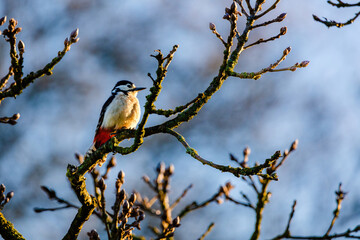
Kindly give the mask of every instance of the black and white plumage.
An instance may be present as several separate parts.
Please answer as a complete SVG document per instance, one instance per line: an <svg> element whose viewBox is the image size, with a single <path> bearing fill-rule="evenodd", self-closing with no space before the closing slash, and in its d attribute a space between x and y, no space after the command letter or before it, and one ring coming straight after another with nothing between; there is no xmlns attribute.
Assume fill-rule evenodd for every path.
<svg viewBox="0 0 360 240"><path fill-rule="evenodd" d="M124 128L129 129L135 128L140 119L140 107L139 102L137 98L137 92L146 88L140 87L137 88L132 82L126 80L122 80L117 82L111 92L111 96L107 100L102 107L98 123L96 129L93 144L90 148L87 154L95 150L105 143L114 136L114 134L116 131Z"/></svg>

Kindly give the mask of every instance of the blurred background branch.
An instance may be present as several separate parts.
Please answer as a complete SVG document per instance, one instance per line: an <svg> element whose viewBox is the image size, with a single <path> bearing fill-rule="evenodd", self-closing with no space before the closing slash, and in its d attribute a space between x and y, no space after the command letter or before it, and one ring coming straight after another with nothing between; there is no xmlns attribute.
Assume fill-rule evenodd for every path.
<svg viewBox="0 0 360 240"><path fill-rule="evenodd" d="M315 15L313 15L313 19L316 21L321 23L330 28L334 26L338 28L344 27L344 26L352 24L358 17L360 15L360 11L356 13L355 12L355 16L351 18L344 22L338 22L334 20L328 20L328 19L324 17L323 19L320 18ZM360 2L354 3L352 3L344 2L340 0L336 0L335 2L328 0L327 3L334 7L339 8L345 8L360 7Z"/></svg>
<svg viewBox="0 0 360 240"><path fill-rule="evenodd" d="M70 55L66 65L57 66L56 81L37 81L15 101L2 101L1 116L7 116L20 111L23 121L8 131L7 124L1 124L1 133L7 137L1 139L0 179L17 191L17 198L10 202L14 205L5 209L25 236L32 236L33 230L40 239L60 238L70 223L57 220L73 218L76 198L62 181L69 153L88 148L91 131L102 99L119 76L145 82L145 75L152 67L144 56L156 46L170 53L173 42L180 42L181 48L169 69L170 57L164 55L162 68L166 68L167 79L161 85L164 94L160 94L144 123L138 130L124 130L100 149L87 164L78 156L82 174L89 172L91 177L73 178L74 187L88 185L90 208L96 216L83 224L91 211L73 224L83 227L78 239L105 239L121 236L136 239L144 238L133 235L140 217L121 217L137 211L130 207L132 200L136 209L140 194L126 194L125 189L135 189L143 196L155 194L141 211L148 212L141 225L146 227L155 217L159 222L153 229L142 228L140 235L160 238L173 237L187 239L196 236L215 238L252 235L254 239L264 236L273 236L282 231L287 219L282 216L290 204L287 200L296 198L307 206L292 208L286 229L304 229L315 233L320 221L305 221L297 216L330 218L322 213L328 209L326 191L340 178L345 179L345 186L356 185L357 167L349 161L339 163L339 159L357 159L356 144L359 135L354 124L357 115L356 82L345 86L352 81L338 81L339 65L342 79L351 79L357 76L346 63L350 54L357 56L357 48L351 47L351 41L341 46L339 38L329 37L309 24L304 12L308 8L320 9L318 1L305 8L299 2L273 1L236 1L237 5L230 1L224 15L217 10L225 3L210 2L182 2L176 4L152 1L150 5L142 3L141 8L150 9L134 17L134 12L140 11L138 3L88 1L64 2L54 6L33 2L15 7L13 2L5 0L0 7L7 14L12 9L24 28L34 30L19 36L25 41L16 45L18 69L8 68L8 63L1 64L4 74L0 86L8 87L10 77L20 79L26 41L27 50L25 72L31 69L44 69L36 53L41 52L44 58L58 47L56 41L61 30L78 23L85 36L81 46ZM290 151L285 151L267 167L249 161L250 148L245 148L243 161L239 161L233 153L232 158L236 171L245 171L251 165L259 168L264 176L277 176L280 165L278 188L271 188L271 179L255 176L240 176L243 181L229 174L221 174L216 169L203 167L196 161L189 161L180 141L168 141L163 129L175 130L191 142L190 154L207 159L216 159L218 166L228 166L223 156L230 149L236 152L242 146L249 144L253 149L252 159L265 159L292 139L301 137L303 150L293 155L294 161L283 164ZM170 160L177 166L177 178L172 178L173 183L160 182L141 187L138 175L142 175L157 162ZM34 204L43 206L39 187L45 183L61 193L63 204L56 213L43 212L35 217L28 211ZM353 226L357 211L355 191L340 218L331 215L332 225L325 227L332 232L322 238L346 235L341 226ZM115 158L111 159L102 169L95 168L97 158L114 151L126 154L134 153L117 160L127 174L127 183L123 186L124 173L116 175ZM282 52L288 41L297 46L287 57L292 64L284 67ZM291 75L284 71L292 71L308 65L309 61L295 62L305 56L312 60L312 68ZM201 206L185 219L176 218L186 206ZM248 218L247 209L257 214L254 229L241 221ZM267 81L224 81L233 75L256 80L266 76ZM208 24L209 16L223 16L225 23ZM204 30L207 25L219 41L210 41ZM240 201L228 193L236 187L241 188ZM179 187L184 179L195 184L191 189ZM83 190L75 190L81 203L85 202ZM328 51L323 39L327 39L326 44L336 43L337 48ZM277 27L276 23L283 21L291 28ZM244 212L235 212L233 207L244 206ZM136 145L123 140L136 137ZM194 199L195 205L186 203L186 197ZM226 201L224 206L212 207L213 201L219 204ZM156 85L156 78L149 74L151 82ZM287 13L276 12L281 8L287 9ZM69 167L69 175L78 169ZM117 184L106 184L115 178ZM45 6L48 11L37 11ZM270 191L274 193L269 204ZM163 227L161 216L166 218ZM295 141L290 149L298 146ZM219 183L227 183L218 189ZM265 191L262 186L268 181ZM181 124L190 120L192 124ZM223 231L229 227L234 231ZM165 122L162 116L169 117Z"/></svg>

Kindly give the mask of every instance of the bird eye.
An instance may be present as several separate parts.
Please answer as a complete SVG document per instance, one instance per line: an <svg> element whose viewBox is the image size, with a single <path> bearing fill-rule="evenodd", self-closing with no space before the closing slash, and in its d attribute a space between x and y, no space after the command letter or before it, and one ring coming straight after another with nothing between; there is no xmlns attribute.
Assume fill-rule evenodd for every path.
<svg viewBox="0 0 360 240"><path fill-rule="evenodd" d="M127 87L130 88L133 86L130 84L128 84Z"/></svg>

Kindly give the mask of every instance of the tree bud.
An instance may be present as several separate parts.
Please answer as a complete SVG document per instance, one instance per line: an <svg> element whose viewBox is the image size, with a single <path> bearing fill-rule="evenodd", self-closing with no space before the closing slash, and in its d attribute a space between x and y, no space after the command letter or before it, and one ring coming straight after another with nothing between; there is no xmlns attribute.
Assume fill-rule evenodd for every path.
<svg viewBox="0 0 360 240"><path fill-rule="evenodd" d="M159 173L164 173L165 169L165 163L164 162L160 162L157 166L156 171Z"/></svg>
<svg viewBox="0 0 360 240"><path fill-rule="evenodd" d="M64 41L64 45L67 46L69 45L69 39L67 37Z"/></svg>
<svg viewBox="0 0 360 240"><path fill-rule="evenodd" d="M172 223L174 227L179 227L180 225L180 217L178 216L174 219L173 219Z"/></svg>
<svg viewBox="0 0 360 240"><path fill-rule="evenodd" d="M136 195L133 193L132 193L129 199L129 203L132 205L135 203L136 199Z"/></svg>
<svg viewBox="0 0 360 240"><path fill-rule="evenodd" d="M147 183L150 182L150 178L146 175L145 174L142 178L144 181L145 182Z"/></svg>
<svg viewBox="0 0 360 240"><path fill-rule="evenodd" d="M216 27L214 23L209 23L209 27L211 31L215 31L216 29Z"/></svg>
<svg viewBox="0 0 360 240"><path fill-rule="evenodd" d="M14 192L12 191L10 192L8 192L6 196L6 198L10 199L9 200L14 196Z"/></svg>
<svg viewBox="0 0 360 240"><path fill-rule="evenodd" d="M307 67L309 65L310 61L303 61L300 63L300 67Z"/></svg>
<svg viewBox="0 0 360 240"><path fill-rule="evenodd" d="M298 145L298 139L296 139L292 144L290 150L291 151L296 150Z"/></svg>
<svg viewBox="0 0 360 240"><path fill-rule="evenodd" d="M223 19L230 20L230 16L227 12L223 17Z"/></svg>
<svg viewBox="0 0 360 240"><path fill-rule="evenodd" d="M24 53L25 51L25 45L23 41L21 39L18 44L18 48L20 52L20 53Z"/></svg>
<svg viewBox="0 0 360 240"><path fill-rule="evenodd" d="M123 184L124 183L125 173L121 170L118 174L118 178L121 182Z"/></svg>
<svg viewBox="0 0 360 240"><path fill-rule="evenodd" d="M1 26L6 22L7 18L5 15L4 17L0 18L0 26Z"/></svg>
<svg viewBox="0 0 360 240"><path fill-rule="evenodd" d="M71 40L75 40L77 38L79 31L78 27L77 29L73 30L70 35L70 38Z"/></svg>
<svg viewBox="0 0 360 240"><path fill-rule="evenodd" d="M18 113L17 113L13 115L12 118L14 120L18 120L20 118L20 114Z"/></svg>
<svg viewBox="0 0 360 240"><path fill-rule="evenodd" d="M175 168L173 164L170 164L170 165L167 170L170 176L171 175L172 175L174 171Z"/></svg>
<svg viewBox="0 0 360 240"><path fill-rule="evenodd" d="M284 153L283 152L284 156L286 156L290 153L289 152L287 149L283 151L285 152Z"/></svg>
<svg viewBox="0 0 360 240"><path fill-rule="evenodd" d="M237 6L235 2L233 2L230 9L232 13L236 13L237 10Z"/></svg>
<svg viewBox="0 0 360 240"><path fill-rule="evenodd" d="M124 189L122 189L119 194L119 198L120 202L124 200L125 200L126 196L125 197L126 193Z"/></svg>
<svg viewBox="0 0 360 240"><path fill-rule="evenodd" d="M126 211L128 211L130 207L130 205L128 201L126 200L125 200L123 205L123 209Z"/></svg>
<svg viewBox="0 0 360 240"><path fill-rule="evenodd" d="M283 13L281 14L277 17L278 22L279 21L283 21L286 17L287 13Z"/></svg>
<svg viewBox="0 0 360 240"><path fill-rule="evenodd" d="M283 52L283 55L288 55L290 53L291 49L291 47L286 48Z"/></svg>
<svg viewBox="0 0 360 240"><path fill-rule="evenodd" d="M107 186L106 186L104 178L101 178L98 183L98 188L99 186L100 190L105 190Z"/></svg>
<svg viewBox="0 0 360 240"><path fill-rule="evenodd" d="M145 213L144 212L140 210L139 213L138 221L140 222L141 221L145 219Z"/></svg>
<svg viewBox="0 0 360 240"><path fill-rule="evenodd" d="M247 146L243 151L243 155L246 156L250 155L251 151L251 149Z"/></svg>
<svg viewBox="0 0 360 240"><path fill-rule="evenodd" d="M285 35L287 31L287 27L282 27L280 30L280 34L283 35Z"/></svg>
<svg viewBox="0 0 360 240"><path fill-rule="evenodd" d="M12 17L9 21L9 29L14 30L16 25L19 23L13 18Z"/></svg>
<svg viewBox="0 0 360 240"><path fill-rule="evenodd" d="M297 68L295 66L291 66L293 67L290 67L290 71L294 71L292 72L296 71Z"/></svg>

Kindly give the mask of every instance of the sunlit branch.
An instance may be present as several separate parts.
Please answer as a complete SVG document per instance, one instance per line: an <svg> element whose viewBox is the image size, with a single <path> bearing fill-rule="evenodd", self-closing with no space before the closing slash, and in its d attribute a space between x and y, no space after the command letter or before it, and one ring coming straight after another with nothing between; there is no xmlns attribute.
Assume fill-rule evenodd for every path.
<svg viewBox="0 0 360 240"><path fill-rule="evenodd" d="M281 22L285 19L287 14L285 13L280 14L277 18L276 18L272 20L264 22L265 23L255 25L250 28L253 29L266 26L276 22Z"/></svg>
<svg viewBox="0 0 360 240"><path fill-rule="evenodd" d="M171 204L170 209L174 209L178 204L186 195L187 193L193 186L191 183L183 192L174 202L175 203Z"/></svg>
<svg viewBox="0 0 360 240"><path fill-rule="evenodd" d="M226 48L227 44L219 33L217 32L215 24L211 23L210 22L209 27L210 29L223 44Z"/></svg>
<svg viewBox="0 0 360 240"><path fill-rule="evenodd" d="M165 129L164 132L169 134L177 138L177 139L185 148L187 153L193 157L195 159L201 162L202 164L210 166L223 172L228 172L233 174L234 176L239 177L242 175L246 176L251 175L257 175L262 177L266 179L277 180L277 178L276 174L272 175L266 174L261 173L263 169L264 169L271 166L271 164L275 161L281 156L280 151L277 151L270 159L266 159L265 163L251 168L239 168L241 167L235 168L233 167L216 164L203 158L199 156L195 149L191 148L182 135L170 129Z"/></svg>
<svg viewBox="0 0 360 240"><path fill-rule="evenodd" d="M248 45L244 47L244 51L245 50L255 45L256 45L267 42L276 40L277 39L286 34L287 30L286 27L282 27L279 34L270 38L264 40L263 38L262 40L262 38L253 43Z"/></svg>
<svg viewBox="0 0 360 240"><path fill-rule="evenodd" d="M1 117L0 119L0 123L4 123L13 125L17 124L17 120L20 118L20 114L18 113L14 114L13 116L9 117Z"/></svg>
<svg viewBox="0 0 360 240"><path fill-rule="evenodd" d="M336 196L336 208L333 212L333 217L329 227L325 235L326 236L328 236L330 233L339 215L341 207L341 204L345 197L346 193L342 191L341 186L342 185L340 182L338 189L339 190L335 192Z"/></svg>
<svg viewBox="0 0 360 240"><path fill-rule="evenodd" d="M66 37L64 44L64 49L58 52L58 56L52 59L52 61L46 65L43 69L30 73L26 76L22 77L22 67L23 58L24 46L21 40L19 43L18 49L19 47L20 57L17 53L16 48L16 36L21 30L21 28L16 28L17 21L12 18L9 22L9 27L3 31L3 35L7 37L10 44L10 48L11 66L14 73L14 77L15 83L11 84L10 87L0 92L0 103L4 98L11 97L15 97L22 93L23 89L24 89L37 79L45 75L51 75L52 71L56 64L60 62L65 55L67 51L69 51L72 44L77 42L80 38L77 38L78 30L76 30L76 35L72 33L69 41Z"/></svg>
<svg viewBox="0 0 360 240"><path fill-rule="evenodd" d="M286 56L290 53L291 49L289 46L288 48L283 51L283 56L274 63L269 65L269 67L263 69L257 72L245 72L239 73L231 71L228 72L229 76L237 77L243 79L251 79L258 80L264 73L271 72L291 71L296 71L297 68L303 68L308 66L309 62L310 61L303 61L299 64L300 63L295 63L293 66L285 68L276 69L280 63L284 60L285 60Z"/></svg>
<svg viewBox="0 0 360 240"><path fill-rule="evenodd" d="M14 73L13 72L13 68L12 65L9 69L9 71L0 81L0 91L5 87L7 83L10 78Z"/></svg>
<svg viewBox="0 0 360 240"><path fill-rule="evenodd" d="M205 233L203 234L202 235L199 239L200 240L204 240L205 238L211 231L215 225L216 224L212 222L208 227Z"/></svg>
<svg viewBox="0 0 360 240"><path fill-rule="evenodd" d="M255 19L258 19L262 17L268 13L276 8L278 3L280 2L280 0L276 0L269 8L260 14L255 16Z"/></svg>
<svg viewBox="0 0 360 240"><path fill-rule="evenodd" d="M360 14L360 12L357 12L354 17L343 23L334 21L335 20L327 20L325 17L324 20L321 19L315 15L313 15L313 18L314 20L319 22L322 23L328 27L332 27L335 26L339 28L344 27L344 26L352 24L358 17Z"/></svg>
<svg viewBox="0 0 360 240"><path fill-rule="evenodd" d="M249 15L245 9L242 3L242 0L235 0L239 5L241 9L241 13L245 15L247 17L249 17Z"/></svg>
<svg viewBox="0 0 360 240"><path fill-rule="evenodd" d="M335 3L329 0L327 1L330 5L340 8L344 7L342 8L349 7L360 6L360 2L354 3L350 4L352 3L346 3L340 0L337 0L338 3Z"/></svg>

